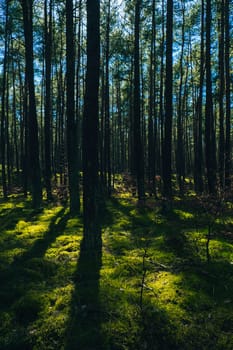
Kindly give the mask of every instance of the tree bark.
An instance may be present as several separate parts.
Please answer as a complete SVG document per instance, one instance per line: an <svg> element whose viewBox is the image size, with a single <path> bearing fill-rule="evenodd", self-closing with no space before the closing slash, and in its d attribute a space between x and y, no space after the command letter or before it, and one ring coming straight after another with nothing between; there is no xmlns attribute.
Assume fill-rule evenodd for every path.
<svg viewBox="0 0 233 350"><path fill-rule="evenodd" d="M177 122L177 153L176 157L177 161L177 173L179 188L181 195L183 194L184 190L185 165L184 144L184 123L183 118L185 110L184 111L182 100L186 99L185 98L185 93L184 93L186 85L183 81L184 77L183 66L184 51L185 37L185 4L186 3L182 2L182 39L181 48L180 65L179 69L180 71L179 94L178 99Z"/></svg>
<svg viewBox="0 0 233 350"><path fill-rule="evenodd" d="M141 0L136 0L135 9L135 16L134 39L134 119L133 126L134 134L134 151L133 153L134 157L134 161L136 173L137 185L138 199L140 200L144 199L145 195L144 184L144 161L142 140L141 119L140 93L140 64L139 60L140 54L139 55L140 49L139 45L140 41L140 16Z"/></svg>
<svg viewBox="0 0 233 350"><path fill-rule="evenodd" d="M224 4L224 0L222 0L219 9L220 13L219 36L219 148L218 159L219 167L218 165L219 171L219 176L221 188L225 188L225 140L224 119L225 115L224 110L224 103L225 81L225 75L224 52L225 48L224 41L224 11L225 13Z"/></svg>
<svg viewBox="0 0 233 350"><path fill-rule="evenodd" d="M225 81L226 87L225 85L226 92L225 90L226 98L226 128L225 151L225 182L226 188L230 188L231 182L231 176L230 178L231 172L231 111L230 88L230 58L229 60L230 54L230 39L229 16L229 1L225 0Z"/></svg>
<svg viewBox="0 0 233 350"><path fill-rule="evenodd" d="M149 109L148 130L148 177L149 189L150 195L156 195L155 182L155 146L156 142L155 135L155 0L153 0L152 5L152 28L150 48L150 62L149 75L150 73L149 82Z"/></svg>
<svg viewBox="0 0 233 350"><path fill-rule="evenodd" d="M47 196L47 200L52 200L51 179L51 148L52 132L51 128L52 118L51 88L51 65L52 53L51 49L52 41L52 0L50 0L49 5L49 11L48 8L48 0L45 0L44 6L45 22L44 36L45 64L45 101L44 124L44 147L45 157L44 155L45 163L45 184Z"/></svg>
<svg viewBox="0 0 233 350"><path fill-rule="evenodd" d="M67 106L66 110L67 116L67 149L68 171L69 188L70 200L70 210L71 214L79 214L80 208L79 185L78 155L77 130L77 125L75 119L75 112L74 89L75 67L74 33L73 14L73 0L66 0L66 51L67 73L67 85L66 90L67 94L66 99Z"/></svg>
<svg viewBox="0 0 233 350"><path fill-rule="evenodd" d="M100 50L100 31L99 27L100 15L100 6L99 1L87 0L87 60L86 83L84 102L83 136L83 207L84 229L84 246L88 249L94 249L100 245L100 228L98 204L99 200L99 188L98 165L98 116L99 106L98 102L99 82Z"/></svg>
<svg viewBox="0 0 233 350"><path fill-rule="evenodd" d="M8 49L9 45L8 24L8 2L6 2L5 17L5 33L4 37L5 43L4 48L3 69L2 83L1 100L1 154L2 176L2 182L3 196L6 200L7 196L7 192L6 171L6 157L5 153L6 149L5 145L6 139L5 135L6 131L6 99L7 77L7 65Z"/></svg>
<svg viewBox="0 0 233 350"><path fill-rule="evenodd" d="M202 107L203 101L203 93L204 75L205 71L204 62L204 26L205 28L204 19L204 0L202 0L201 5L201 45L200 70L199 91L199 95L197 99L196 111L196 115L194 127L194 174L195 190L198 194L203 192L203 152L202 131L202 126L203 114L202 110L203 106Z"/></svg>
<svg viewBox="0 0 233 350"><path fill-rule="evenodd" d="M173 60L172 56L173 46L173 0L167 0L167 12L166 35L166 67L165 90L165 133L163 143L163 157L162 161L163 165L163 194L168 198L172 196L172 183L171 174L172 170L171 166L172 154L172 130L173 108Z"/></svg>
<svg viewBox="0 0 233 350"><path fill-rule="evenodd" d="M105 63L105 117L105 129L104 133L105 143L104 141L105 147L104 153L105 155L105 166L106 180L107 192L109 196L111 192L111 169L110 148L110 112L109 91L109 60L110 38L109 39L110 32L110 12L111 0L108 0L107 8L107 12L106 35L106 42Z"/></svg>
<svg viewBox="0 0 233 350"><path fill-rule="evenodd" d="M217 169L216 158L216 150L215 127L215 123L213 110L212 89L211 63L211 0L207 0L206 5L206 99L205 122L205 132L206 154L206 165L207 173L208 187L209 193L214 194L216 190L216 185L217 181L216 174Z"/></svg>
<svg viewBox="0 0 233 350"><path fill-rule="evenodd" d="M39 158L38 126L37 122L36 107L35 92L34 79L33 56L33 11L32 0L22 0L21 3L23 11L24 30L25 42L25 59L26 63L25 74L25 79L28 91L29 98L28 99L28 142L29 164L30 183L31 187L32 195L32 203L34 208L39 208L41 204L42 198L41 174Z"/></svg>

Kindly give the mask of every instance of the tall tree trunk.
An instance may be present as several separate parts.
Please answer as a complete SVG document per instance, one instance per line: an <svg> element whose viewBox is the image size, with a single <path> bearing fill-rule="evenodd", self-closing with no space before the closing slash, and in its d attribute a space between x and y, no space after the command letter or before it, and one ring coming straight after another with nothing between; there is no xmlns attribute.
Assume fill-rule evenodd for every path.
<svg viewBox="0 0 233 350"><path fill-rule="evenodd" d="M22 124L22 128L21 126L22 132L22 159L23 179L23 185L24 197L26 198L28 194L29 180L29 140L28 133L29 135L28 121L29 117L28 108L29 101L28 103L28 84L25 82L24 90L23 95L23 111L22 116L23 114Z"/></svg>
<svg viewBox="0 0 233 350"><path fill-rule="evenodd" d="M134 88L133 75L134 67L133 56L132 59L130 63L129 78L129 84L128 99L129 101L128 106L128 110L130 126L129 145L128 149L128 153L129 167L131 175L134 177L136 176L136 169L135 158L134 151L135 153L134 144L134 105L133 101L134 97Z"/></svg>
<svg viewBox="0 0 233 350"><path fill-rule="evenodd" d="M104 139L105 139L104 146L105 144L104 155L105 160L104 162L105 166L105 170L107 183L106 182L107 188L107 192L110 196L111 190L111 169L110 148L110 115L109 94L109 55L110 37L109 39L110 31L110 12L111 0L108 0L107 8L107 12L106 35L105 41L106 41L105 63L105 100L104 98L105 104L105 114L104 112L105 118Z"/></svg>
<svg viewBox="0 0 233 350"><path fill-rule="evenodd" d="M4 37L5 43L4 48L3 69L2 83L1 100L1 154L2 176L2 182L3 196L6 200L7 196L7 192L6 173L6 168L5 149L6 151L5 145L6 139L5 135L6 131L6 99L7 77L7 62L9 43L8 26L9 28L8 19L8 2L6 2L5 17L5 33Z"/></svg>
<svg viewBox="0 0 233 350"><path fill-rule="evenodd" d="M32 194L32 199L33 207L36 208L40 207L42 199L41 172L40 168L39 155L38 128L36 110L35 90L34 81L33 54L33 11L32 0L22 0L21 3L23 11L24 30L25 42L25 59L26 63L25 74L26 86L27 84L29 98L28 99L28 142L29 160L30 178L30 182Z"/></svg>
<svg viewBox="0 0 233 350"><path fill-rule="evenodd" d="M204 64L204 26L205 28L204 19L204 0L202 0L201 5L201 44L200 71L199 94L197 101L196 110L196 115L194 129L194 174L195 190L198 194L203 192L203 153L202 130L202 119L203 121L202 115L203 93L204 75L205 71Z"/></svg>
<svg viewBox="0 0 233 350"><path fill-rule="evenodd" d="M230 40L229 17L229 1L225 0L225 81L226 87L225 85L226 93L225 91L226 97L226 128L225 151L225 182L226 188L230 188L231 182L231 177L230 179L231 171L231 110L230 87Z"/></svg>
<svg viewBox="0 0 233 350"><path fill-rule="evenodd" d="M73 14L73 0L66 0L66 50L67 72L67 86L66 88L67 96L66 100L67 104L67 149L68 171L69 186L70 202L70 210L71 214L78 214L80 210L79 183L78 157L77 152L78 152L77 141L77 125L75 119L75 112L74 89L75 65L74 35Z"/></svg>
<svg viewBox="0 0 233 350"><path fill-rule="evenodd" d="M150 48L150 62L149 75L150 73L149 80L149 110L148 131L148 179L150 195L156 194L155 183L155 146L156 142L155 137L155 0L152 0L152 28Z"/></svg>
<svg viewBox="0 0 233 350"><path fill-rule="evenodd" d="M139 57L140 57L139 53L140 49L139 45L140 41L140 14L141 0L136 0L135 7L135 16L134 39L134 121L133 125L134 135L134 160L136 172L137 184L138 199L140 200L145 197L144 184L144 161L142 140L141 119L140 96L140 66Z"/></svg>
<svg viewBox="0 0 233 350"><path fill-rule="evenodd" d="M163 160L162 158L163 166L163 192L166 197L171 197L172 193L172 180L171 176L172 170L171 164L172 156L172 130L173 108L173 88L172 84L173 80L173 61L172 57L173 41L173 0L167 0L167 12L166 35L166 63L165 98L165 132L163 146Z"/></svg>
<svg viewBox="0 0 233 350"><path fill-rule="evenodd" d="M52 132L51 128L52 118L51 88L51 73L52 43L52 0L49 1L49 12L48 9L48 0L45 0L44 6L45 26L44 30L45 50L45 101L44 124L44 148L45 156L44 154L45 162L45 169L44 173L45 179L45 184L47 196L47 200L52 200L51 179L51 148Z"/></svg>
<svg viewBox="0 0 233 350"><path fill-rule="evenodd" d="M180 67L180 71L179 94L178 99L177 122L177 153L176 157L177 161L177 172L179 188L181 194L183 194L184 188L185 167L184 146L184 127L183 116L185 111L182 107L182 100L186 99L185 98L184 87L183 77L184 79L183 64L184 53L185 35L185 4L182 0L182 41L181 46Z"/></svg>
<svg viewBox="0 0 233 350"><path fill-rule="evenodd" d="M214 194L216 190L216 181L217 183L216 174L217 167L216 160L216 150L215 129L215 125L213 109L212 90L211 62L211 0L207 0L206 5L206 99L205 122L205 132L206 154L206 165L207 173L208 187L209 193Z"/></svg>
<svg viewBox="0 0 233 350"><path fill-rule="evenodd" d="M107 180L106 177L106 164L105 143L105 71L103 67L100 71L100 91L101 89L100 115L101 120L100 121L99 147L100 151L100 158L99 160L101 185L102 187L106 187ZM104 57L102 58L103 62L104 62Z"/></svg>
<svg viewBox="0 0 233 350"><path fill-rule="evenodd" d="M12 74L13 93L13 99L12 103L13 113L12 117L13 117L12 125L13 135L13 140L14 148L15 160L17 179L17 186L19 186L20 181L20 171L19 158L19 154L18 135L17 121L16 102L16 71L14 62L12 60L12 70L13 76Z"/></svg>
<svg viewBox="0 0 233 350"><path fill-rule="evenodd" d="M56 127L56 154L57 170L59 174L59 180L60 178L59 184L63 186L66 182L65 179L67 167L65 153L65 129L64 124L65 124L64 120L65 98L65 81L64 77L63 66L62 49L61 49L59 55L59 64L57 68L56 76L57 84L57 99L56 114L57 118ZM61 47L63 49L63 34L60 38L61 42Z"/></svg>
<svg viewBox="0 0 233 350"><path fill-rule="evenodd" d="M162 0L162 31L161 46L160 75L160 83L159 102L159 109L160 123L160 127L161 151L162 156L163 154L164 134L164 53L165 33L165 24L164 26L165 18L165 14L164 16L165 9L164 0ZM162 164L160 164L160 168L162 168Z"/></svg>
<svg viewBox="0 0 233 350"><path fill-rule="evenodd" d="M126 168L126 163L125 144L124 130L123 119L122 110L121 91L121 82L119 78L117 77L115 85L116 85L116 100L117 114L118 128L119 148L118 146L119 152L119 163L118 168L120 172L125 171L127 167ZM117 67L118 71L118 75L119 73L119 66Z"/></svg>
<svg viewBox="0 0 233 350"><path fill-rule="evenodd" d="M5 135L6 151L6 155L7 175L7 183L8 191L12 190L11 189L12 183L12 166L11 147L10 139L9 116L9 74L7 74L6 85L6 97L5 116ZM8 63L6 69L8 73L9 71L9 63Z"/></svg>
<svg viewBox="0 0 233 350"><path fill-rule="evenodd" d="M76 62L77 60L76 71L76 117L77 139L77 152L78 166L79 170L81 166L81 128L82 120L83 108L81 105L83 99L81 85L81 73L82 43L82 12L83 2L84 1L80 0L78 2L78 25L77 32L78 30L77 37L77 54Z"/></svg>
<svg viewBox="0 0 233 350"><path fill-rule="evenodd" d="M219 9L220 13L219 36L219 152L218 156L219 160L219 176L221 188L224 188L225 178L225 141L224 120L224 103L225 81L225 76L224 53L224 34L225 30L224 25L224 11L225 13L224 4L224 0L221 0L220 8Z"/></svg>
<svg viewBox="0 0 233 350"><path fill-rule="evenodd" d="M84 228L84 241L86 249L93 249L99 246L100 242L100 228L98 204L99 200L98 154L98 111L99 107L98 103L99 81L100 53L100 30L99 26L100 18L100 6L99 1L87 0L87 60L86 83L84 102L83 138L83 206Z"/></svg>

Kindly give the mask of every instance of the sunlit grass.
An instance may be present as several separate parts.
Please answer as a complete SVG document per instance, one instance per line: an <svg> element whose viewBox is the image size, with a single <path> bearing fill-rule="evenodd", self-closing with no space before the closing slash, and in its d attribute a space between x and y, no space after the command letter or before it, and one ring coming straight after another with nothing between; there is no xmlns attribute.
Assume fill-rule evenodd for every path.
<svg viewBox="0 0 233 350"><path fill-rule="evenodd" d="M194 218L194 214L191 213L186 211L175 209L174 212L175 213L179 216L179 218L184 220L187 219L192 219Z"/></svg>
<svg viewBox="0 0 233 350"><path fill-rule="evenodd" d="M38 212L34 212L25 200L13 199L8 203L0 202L0 219L3 225L3 229L0 234L0 277L4 283L0 293L0 348L4 350L17 348L39 350L82 348L76 341L95 344L98 332L101 336L102 349L178 349L182 350L203 349L233 349L233 302L232 298L233 282L233 245L220 231L214 232L210 242L210 263L206 259L206 237L208 230L208 220L201 217L201 225L196 225L198 218L193 207L182 207L182 200L175 201L171 210L166 215L161 207L152 205L147 208L137 208L135 200L125 198L115 198L107 203L108 214L103 224L101 265L97 267L82 257L82 218L70 217L68 209L61 206L48 205ZM216 223L222 230L225 224L221 221ZM73 345L67 348L68 343ZM81 330L82 334L76 336Z"/></svg>

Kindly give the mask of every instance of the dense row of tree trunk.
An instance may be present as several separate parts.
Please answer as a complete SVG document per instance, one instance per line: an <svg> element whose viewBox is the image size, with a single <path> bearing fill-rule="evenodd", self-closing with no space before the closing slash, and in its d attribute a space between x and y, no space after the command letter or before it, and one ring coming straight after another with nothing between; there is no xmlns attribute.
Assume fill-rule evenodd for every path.
<svg viewBox="0 0 233 350"><path fill-rule="evenodd" d="M232 8L229 1L202 0L196 6L192 0L151 2L140 0L122 2L121 6L108 0L96 1L66 0L64 4L51 0L35 2L28 0L18 3L5 1L0 9L4 21L0 33L4 46L1 55L1 130L0 134L2 191L5 198L15 186L20 187L26 196L31 191L33 207L40 207L42 199L42 187L46 190L46 198L52 201L55 187L65 200L68 189L70 210L75 215L80 213L80 189L83 189L83 206L86 241L88 246L94 246L99 239L98 234L93 238L93 231L98 232L99 222L98 204L101 197L111 194L116 176L122 172L127 179L131 175L131 184L140 201L148 195L159 196L158 188L162 180L162 194L169 199L177 190L182 196L185 192L186 177L194 181L194 189L198 193L205 191L214 194L217 189L229 189L231 184L231 102L230 61L232 57L232 27L229 20Z"/></svg>

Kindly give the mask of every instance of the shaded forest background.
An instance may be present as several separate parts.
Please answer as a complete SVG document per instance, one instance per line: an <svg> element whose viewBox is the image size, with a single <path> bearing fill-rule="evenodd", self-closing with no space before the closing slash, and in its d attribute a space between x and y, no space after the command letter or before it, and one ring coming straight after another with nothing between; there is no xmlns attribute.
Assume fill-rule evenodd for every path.
<svg viewBox="0 0 233 350"><path fill-rule="evenodd" d="M22 191L26 195L31 191L34 205L40 206L42 195L42 186L46 191L47 199L51 200L55 190L65 197L69 194L71 211L78 213L80 208L79 191L81 180L79 174L96 173L98 184L107 195L114 189L114 174L124 173L140 200L147 194L154 196L161 192L166 197L170 197L176 188L183 194L188 180L197 193L207 192L216 193L217 189L228 189L231 182L231 159L232 29L232 5L227 1L141 1L103 2L90 5L83 1L58 2L54 0L41 1L1 1L1 144L2 192L5 199L12 191ZM95 168L84 169L90 158Z"/></svg>
<svg viewBox="0 0 233 350"><path fill-rule="evenodd" d="M233 349L233 291L232 144L232 71L233 4L226 0L150 0L119 1L47 0L1 0L0 5L0 201L0 279L2 283L0 293L0 348L6 350L66 349L139 350Z"/></svg>

